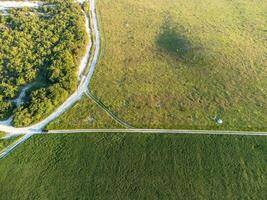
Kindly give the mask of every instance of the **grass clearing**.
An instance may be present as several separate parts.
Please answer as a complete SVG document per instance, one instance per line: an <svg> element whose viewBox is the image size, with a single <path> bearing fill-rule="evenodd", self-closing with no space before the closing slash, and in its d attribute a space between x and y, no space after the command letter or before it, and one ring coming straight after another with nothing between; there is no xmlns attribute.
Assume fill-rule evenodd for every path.
<svg viewBox="0 0 267 200"><path fill-rule="evenodd" d="M175 1L169 0L162 2L154 0L145 1L139 0L102 0L97 2L98 12L102 30L102 54L91 84L91 90L112 110L134 127L149 128L216 129L241 130L267 130L267 97L267 76L265 55L267 48L267 44L265 39L266 15L267 4L261 0L256 2L243 0L228 1L224 0L185 1L179 0ZM220 126L217 122L223 122Z"/></svg>
<svg viewBox="0 0 267 200"><path fill-rule="evenodd" d="M123 126L122 126L112 119L106 112L102 110L90 99L86 96L84 96L81 101L80 101L74 106L58 118L49 124L46 128L51 130L52 129L83 129L89 128L87 129L106 128L123 128Z"/></svg>
<svg viewBox="0 0 267 200"><path fill-rule="evenodd" d="M266 195L267 176L266 165L266 137L252 137L184 135L126 134L71 134L69 135L41 135L35 136L20 146L6 158L0 162L0 184L1 198L10 200L15 199L65 199L176 199L213 199L265 199Z"/></svg>

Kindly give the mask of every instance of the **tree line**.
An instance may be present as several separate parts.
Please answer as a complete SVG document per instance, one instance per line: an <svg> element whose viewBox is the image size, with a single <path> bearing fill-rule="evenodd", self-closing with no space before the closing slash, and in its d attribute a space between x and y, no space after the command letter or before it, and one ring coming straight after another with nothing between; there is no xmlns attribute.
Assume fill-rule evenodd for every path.
<svg viewBox="0 0 267 200"><path fill-rule="evenodd" d="M5 119L14 113L13 125L20 127L29 125L37 122L49 114L69 96L74 91L77 86L77 67L85 51L86 45L88 41L84 23L84 17L81 11L81 7L72 0L49 0L46 2L54 6L43 6L37 9L32 9L26 8L10 10L8 16L0 16L0 119ZM23 104L17 108L13 101L19 94L22 88L33 81L37 83L28 91ZM38 84L39 80L42 80L42 84Z"/></svg>

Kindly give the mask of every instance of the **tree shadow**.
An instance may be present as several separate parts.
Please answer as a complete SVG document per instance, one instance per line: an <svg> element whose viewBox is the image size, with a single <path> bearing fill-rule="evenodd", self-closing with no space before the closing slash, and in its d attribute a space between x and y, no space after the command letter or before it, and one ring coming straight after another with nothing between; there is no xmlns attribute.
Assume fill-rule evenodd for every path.
<svg viewBox="0 0 267 200"><path fill-rule="evenodd" d="M184 32L185 32L182 28L178 27L173 21L170 16L167 16L163 21L160 31L155 41L158 48L173 57L182 61L188 61L188 59L192 54L192 49L193 51L192 45L190 42L183 33Z"/></svg>

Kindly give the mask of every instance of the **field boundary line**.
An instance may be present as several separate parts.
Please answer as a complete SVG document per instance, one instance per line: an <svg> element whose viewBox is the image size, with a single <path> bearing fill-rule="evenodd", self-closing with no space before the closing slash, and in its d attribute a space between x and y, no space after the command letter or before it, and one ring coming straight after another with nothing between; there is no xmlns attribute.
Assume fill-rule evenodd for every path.
<svg viewBox="0 0 267 200"><path fill-rule="evenodd" d="M36 134L61 134L82 133L147 133L168 134L178 134L207 135L225 135L246 136L267 136L267 132L263 132L245 131L230 131L210 130L189 130L169 129L71 129L65 130L48 130L44 132Z"/></svg>
<svg viewBox="0 0 267 200"><path fill-rule="evenodd" d="M86 95L104 111L114 120L118 123L126 128L130 129L134 129L134 127L133 127L127 123L127 122L123 120L116 115L103 103L94 95L88 91L86 91Z"/></svg>
<svg viewBox="0 0 267 200"><path fill-rule="evenodd" d="M15 141L11 144L5 148L1 151L0 152L0 161L10 154L11 152L12 151L18 146L23 143L35 134L26 134L22 136L22 137Z"/></svg>

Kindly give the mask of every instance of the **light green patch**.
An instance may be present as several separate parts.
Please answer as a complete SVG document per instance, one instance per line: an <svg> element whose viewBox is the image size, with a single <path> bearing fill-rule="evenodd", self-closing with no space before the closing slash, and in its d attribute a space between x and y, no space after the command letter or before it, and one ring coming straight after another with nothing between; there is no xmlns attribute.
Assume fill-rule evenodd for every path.
<svg viewBox="0 0 267 200"><path fill-rule="evenodd" d="M103 128L103 129L108 128L123 128L123 126L122 126L115 121L104 111L95 103L90 99L86 96L84 96L81 101L80 101L68 111L48 125L46 129L79 129L83 128L86 129L86 128L90 129Z"/></svg>
<svg viewBox="0 0 267 200"><path fill-rule="evenodd" d="M148 128L219 129L242 130L267 130L267 89L267 76L265 56L267 49L265 34L267 5L263 0L258 1L234 0L236 1L220 0L188 1L176 0L159 1L153 0L146 1L140 0L103 0L97 2L97 6L102 33L102 53L91 84L91 90L110 108L122 118L135 127Z"/></svg>

